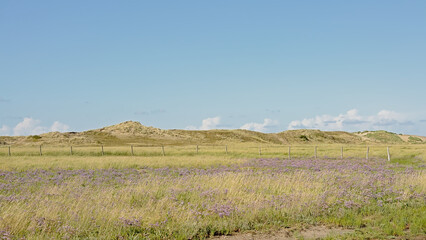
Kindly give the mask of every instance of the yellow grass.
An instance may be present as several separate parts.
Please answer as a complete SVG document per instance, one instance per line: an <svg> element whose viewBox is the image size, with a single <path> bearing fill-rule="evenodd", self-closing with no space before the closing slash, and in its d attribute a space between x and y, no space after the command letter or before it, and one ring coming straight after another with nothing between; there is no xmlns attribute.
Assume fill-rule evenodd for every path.
<svg viewBox="0 0 426 240"><path fill-rule="evenodd" d="M211 146L202 145L198 146L198 154L196 145L188 146L164 146L164 157L161 146L148 147L134 146L132 156L130 146L104 147L104 155L102 157L101 146L83 146L73 147L73 156L69 147L42 146L42 156L40 156L39 147L11 147L11 157L8 156L8 146L0 147L0 169L6 170L31 169L38 168L89 169L143 167L205 167L238 163L251 158L277 158L288 159L288 146L278 145L236 144L225 146ZM404 164L417 165L426 163L426 145L392 145L390 148L391 162ZM328 145L316 145L318 158L330 158L341 159L341 147L343 147L343 158L366 158L367 146L361 145L343 145L332 144ZM292 145L291 150L291 158L314 158L315 145ZM387 159L387 146L374 145L369 147L369 159L379 158Z"/></svg>
<svg viewBox="0 0 426 240"><path fill-rule="evenodd" d="M424 170L426 151L425 145L392 145L390 149L392 157L392 174L387 173L388 162L379 159L387 159L386 146L370 145L369 161L365 162L367 146L361 145L317 145L317 158L333 160L317 160L313 165L297 168L279 165L287 161L296 164L314 158L315 145L291 145L292 161L288 161L288 145L233 144L227 146L199 145L186 146L164 146L165 156L160 146L143 147L134 145L132 157L130 146L105 146L103 156L100 146L75 146L72 155L69 147L42 146L42 157L38 147L12 147L10 157L7 146L0 147L0 184L5 187L0 193L0 230L29 239L58 238L93 238L116 239L122 236L127 237L138 236L141 240L147 235L152 239L176 238L180 239L203 238L213 234L224 234L241 229L253 230L301 224L328 224L350 227L369 226L365 237L374 237L375 226L381 224L380 236L409 234L420 235L424 226L426 208L419 201L419 194L426 193L426 176ZM333 167L334 162L340 161L342 146L344 150L345 170L338 171L323 166L318 172L313 169L323 161ZM362 191L383 192L386 196L382 198L372 198L364 203L362 199L365 195ZM264 165L249 166L256 158L276 159L273 166ZM372 172L364 172L363 167L366 163L377 169ZM125 174L124 183L113 174ZM404 233L406 222L410 223L410 232ZM352 170L350 164L356 164L358 170ZM96 172L95 177L86 177L92 172ZM396 224L391 221L395 218L399 220ZM412 167L415 171L405 173ZM388 188L394 192L386 194ZM134 171L137 176L132 180ZM42 170L48 170L47 176ZM351 206L353 200L357 205ZM64 173L66 178L61 180ZM11 178L14 182L5 179Z"/></svg>
<svg viewBox="0 0 426 240"><path fill-rule="evenodd" d="M68 180L63 184L57 185L51 184L31 187L26 190L35 194L24 194L25 200L12 201L0 207L1 212L0 229L9 229L14 235L26 235L26 239L35 239L47 237L61 238L85 236L112 239L119 237L122 231L131 231L132 221L137 220L140 225L134 227L150 229L150 226L157 226L162 231L158 238L173 238L159 223L166 221L167 228L180 233L176 238L184 239L196 235L198 230L207 228L213 223L216 228L232 229L246 222L261 223L278 218L285 222L288 215L295 222L299 217L305 221L318 214L320 204L334 205L338 200L336 194L341 190L329 182L339 176L348 180L359 177L342 174L314 173L310 171L296 171L286 174L273 175L265 173L261 175L241 172L224 172L218 175L189 175L185 178L167 175L160 177L152 175L134 185L130 180L119 185L104 183L98 186L84 182L84 178L75 177ZM418 174L398 176L390 187L406 192L407 201L411 194L407 186L414 186L417 192L424 193L426 180L424 172ZM172 163L176 161L183 165L193 163L195 157L187 161L182 158L168 158L165 162L147 161L143 163L147 166L179 166ZM216 206L228 206L233 205L238 209L224 219L213 212ZM93 166L80 162L88 159L83 157L72 164L88 167L102 165L102 160L112 163L112 157L90 159L97 159ZM285 204L284 208L269 207L269 202L273 201L276 196L284 198ZM137 161L143 158L121 157L120 161ZM369 179L361 176L359 186L368 185ZM219 163L216 158L206 158L207 165ZM325 199L318 201L325 192L336 192ZM348 194L356 194L357 189L348 189ZM198 216L197 210L207 215ZM61 159L64 163L72 158ZM43 161L52 161L47 156ZM266 220L259 220L263 215ZM155 160L166 159L160 157Z"/></svg>

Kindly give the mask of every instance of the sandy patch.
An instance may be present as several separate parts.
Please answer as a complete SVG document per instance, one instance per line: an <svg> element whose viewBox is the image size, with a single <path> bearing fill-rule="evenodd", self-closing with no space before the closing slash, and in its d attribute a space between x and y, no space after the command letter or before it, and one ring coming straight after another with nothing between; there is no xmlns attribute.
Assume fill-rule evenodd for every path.
<svg viewBox="0 0 426 240"><path fill-rule="evenodd" d="M305 239L321 239L327 237L338 236L354 232L354 230L337 228L331 228L323 226L316 226L308 229L302 230L298 230L290 228L268 233L255 233L257 232L249 233L237 234L229 236L220 236L212 238L213 239L241 240L282 240Z"/></svg>
<svg viewBox="0 0 426 240"><path fill-rule="evenodd" d="M405 142L409 142L409 137L413 137L418 138L422 140L424 142L426 141L426 137L422 136L412 135L399 135L400 138Z"/></svg>

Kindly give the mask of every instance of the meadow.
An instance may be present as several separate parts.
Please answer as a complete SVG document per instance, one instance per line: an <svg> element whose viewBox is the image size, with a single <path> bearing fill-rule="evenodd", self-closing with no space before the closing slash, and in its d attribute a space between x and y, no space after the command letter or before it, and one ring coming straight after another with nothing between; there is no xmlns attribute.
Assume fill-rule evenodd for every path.
<svg viewBox="0 0 426 240"><path fill-rule="evenodd" d="M68 146L59 147L43 146L41 157L38 146L12 148L12 156L8 156L8 147L0 147L0 237L6 239L203 239L218 235L224 235L250 231L260 232L291 228L297 238L297 232L313 226L326 226L354 230L343 235L328 237L342 239L390 238L395 237L422 239L426 236L426 148L422 145L391 145L391 161L387 161L386 146L370 146L368 161L366 157L366 145L343 145L345 158L341 159L341 145L318 145L316 159L313 145L292 146L290 160L287 145L245 145L198 146L198 154L195 146L165 146L165 157L160 146L134 146L132 157L130 146L113 147L105 145L103 157L99 146L73 147L72 155Z"/></svg>

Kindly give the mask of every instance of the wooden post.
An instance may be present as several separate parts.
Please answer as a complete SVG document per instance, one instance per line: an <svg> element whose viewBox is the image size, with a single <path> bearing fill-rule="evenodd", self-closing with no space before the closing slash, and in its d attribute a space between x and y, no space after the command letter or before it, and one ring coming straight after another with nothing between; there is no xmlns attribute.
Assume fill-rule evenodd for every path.
<svg viewBox="0 0 426 240"><path fill-rule="evenodd" d="M197 144L196 147L196 152L198 155L199 148Z"/></svg>
<svg viewBox="0 0 426 240"><path fill-rule="evenodd" d="M228 154L228 149L226 144L225 149L226 154Z"/></svg>
<svg viewBox="0 0 426 240"><path fill-rule="evenodd" d="M102 156L104 156L104 148L102 144L101 147Z"/></svg>
<svg viewBox="0 0 426 240"><path fill-rule="evenodd" d="M289 146L288 149L288 159L291 160L291 146Z"/></svg>
<svg viewBox="0 0 426 240"><path fill-rule="evenodd" d="M11 156L11 147L9 145L8 150L8 156Z"/></svg>
<svg viewBox="0 0 426 240"><path fill-rule="evenodd" d="M367 147L366 160L370 159L369 158L369 146Z"/></svg>
<svg viewBox="0 0 426 240"><path fill-rule="evenodd" d="M390 150L389 152L389 147L388 145L387 150L388 161L391 161Z"/></svg>
<svg viewBox="0 0 426 240"><path fill-rule="evenodd" d="M40 156L42 156L42 146L41 144L39 148Z"/></svg>
<svg viewBox="0 0 426 240"><path fill-rule="evenodd" d="M343 145L341 148L341 158L343 161Z"/></svg>
<svg viewBox="0 0 426 240"><path fill-rule="evenodd" d="M314 151L314 156L316 160L317 158L317 146L315 146Z"/></svg>
<svg viewBox="0 0 426 240"><path fill-rule="evenodd" d="M261 147L259 145L259 156L261 156Z"/></svg>
<svg viewBox="0 0 426 240"><path fill-rule="evenodd" d="M70 155L73 155L73 150L71 145L70 148Z"/></svg>
<svg viewBox="0 0 426 240"><path fill-rule="evenodd" d="M165 156L165 152L163 144L162 147L162 155Z"/></svg>
<svg viewBox="0 0 426 240"><path fill-rule="evenodd" d="M133 145L131 145L131 153L132 157L134 154L133 149Z"/></svg>

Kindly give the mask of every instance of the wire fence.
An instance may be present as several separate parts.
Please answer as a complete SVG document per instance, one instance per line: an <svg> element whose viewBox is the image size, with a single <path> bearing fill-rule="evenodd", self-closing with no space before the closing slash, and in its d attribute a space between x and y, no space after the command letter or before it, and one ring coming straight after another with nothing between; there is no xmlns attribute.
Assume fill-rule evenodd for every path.
<svg viewBox="0 0 426 240"><path fill-rule="evenodd" d="M291 146L277 145L249 146L217 145L195 145L175 146L153 145L106 146L102 145L96 146L59 146L40 145L38 146L0 146L0 157L17 156L116 156L183 156L206 155L226 155L238 157L274 157L290 159L295 158L332 158L336 159L351 158L364 158L369 159L374 157L391 159L391 151L397 151L409 148L412 146L385 146L345 145L341 146L335 145L320 145L316 146L310 145L289 145Z"/></svg>

